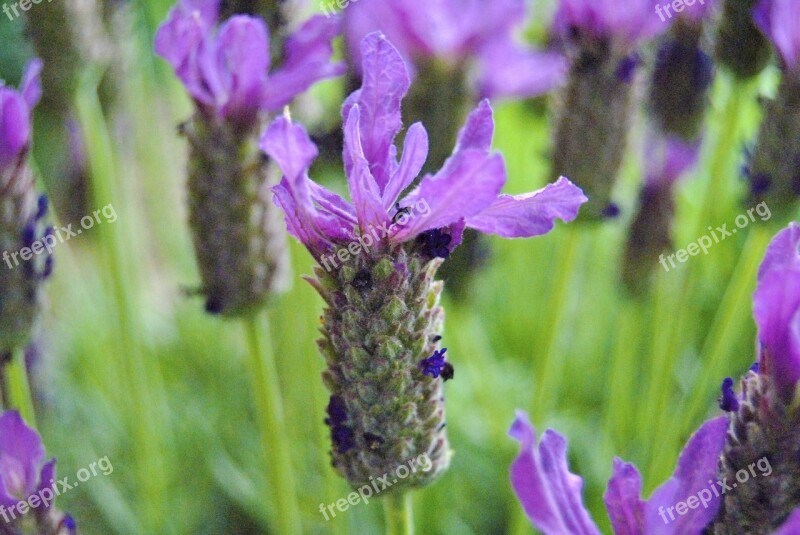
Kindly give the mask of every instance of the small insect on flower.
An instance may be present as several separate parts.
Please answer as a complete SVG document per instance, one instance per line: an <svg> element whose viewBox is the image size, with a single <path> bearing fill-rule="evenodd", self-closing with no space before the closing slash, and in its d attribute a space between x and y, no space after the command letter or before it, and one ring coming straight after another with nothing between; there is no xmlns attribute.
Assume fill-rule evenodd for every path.
<svg viewBox="0 0 800 535"><path fill-rule="evenodd" d="M400 207L399 201L395 205L396 212L392 219L392 224L397 224L397 221L400 216L405 215L410 216L411 210L409 207Z"/></svg>

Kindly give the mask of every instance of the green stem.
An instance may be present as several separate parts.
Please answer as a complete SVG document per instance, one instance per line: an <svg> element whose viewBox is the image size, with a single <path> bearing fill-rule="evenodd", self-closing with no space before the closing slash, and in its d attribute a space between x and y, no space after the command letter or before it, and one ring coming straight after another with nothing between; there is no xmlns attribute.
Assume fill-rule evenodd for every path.
<svg viewBox="0 0 800 535"><path fill-rule="evenodd" d="M276 515L275 528L277 533L286 534L302 533L300 515L289 449L289 441L284 419L281 394L272 346L268 316L259 321L259 314L243 319L249 350L249 359L250 373L253 383L253 393L258 413L263 450L265 455L264 462L267 472L267 480L273 490L273 494L276 506Z"/></svg>
<svg viewBox="0 0 800 535"><path fill-rule="evenodd" d="M400 493L394 492L384 498L384 509L387 535L414 535L413 512L413 505L411 493Z"/></svg>
<svg viewBox="0 0 800 535"><path fill-rule="evenodd" d="M20 350L13 353L11 360L6 363L4 373L5 385L9 391L3 393L4 399L7 395L8 407L17 409L22 417L29 426L36 428L34 407L26 369L24 359L24 352Z"/></svg>
<svg viewBox="0 0 800 535"><path fill-rule="evenodd" d="M560 322L567 304L567 300L569 284L573 270L574 258L577 252L580 233L574 229L568 227L566 241L561 248L555 271L556 280L552 286L549 302L545 309L540 349L540 354L534 353L534 358L540 358L539 362L534 361L534 370L540 370L537 379L538 390L534 398L534 405L531 412L535 422L540 423L556 402L560 388L563 359L555 350L557 345Z"/></svg>

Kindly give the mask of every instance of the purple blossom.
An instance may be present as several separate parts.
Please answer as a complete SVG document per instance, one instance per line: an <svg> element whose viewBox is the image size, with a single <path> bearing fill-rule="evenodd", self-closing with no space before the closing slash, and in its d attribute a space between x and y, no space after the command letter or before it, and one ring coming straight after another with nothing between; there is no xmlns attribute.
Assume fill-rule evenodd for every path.
<svg viewBox="0 0 800 535"><path fill-rule="evenodd" d="M447 348L444 348L439 350L435 350L431 356L421 360L419 364L423 374L437 379L442 373L447 363L445 355Z"/></svg>
<svg viewBox="0 0 800 535"><path fill-rule="evenodd" d="M55 458L45 463L45 450L39 435L32 429L26 425L17 411L7 411L0 416L0 505L9 508L40 490L52 486L55 476ZM43 505L48 508L52 505L48 503Z"/></svg>
<svg viewBox="0 0 800 535"><path fill-rule="evenodd" d="M470 115L461 131L454 151L439 172L422 177L418 185L404 195L418 177L428 153L428 136L421 123L412 124L406 134L400 160L394 140L402 127L400 104L411 83L401 56L382 34L375 32L362 41L363 85L346 100L343 107L345 148L343 157L352 203L310 180L307 173L318 151L303 127L281 116L269 126L261 141L261 148L276 161L285 175L274 189L276 203L283 209L289 234L301 241L317 259L339 244L351 242L379 228L382 234L374 233L380 244L406 242L435 229L442 229L453 237L447 246L451 252L459 243L464 226L509 238L542 235L553 229L556 217L569 222L576 217L581 204L588 199L565 177L539 191L515 196L499 194L507 178L502 157L490 150L494 127L491 106L483 100ZM427 210L416 214L403 224L393 222L398 201L401 206L427 206Z"/></svg>
<svg viewBox="0 0 800 535"><path fill-rule="evenodd" d="M800 226L796 223L791 223L788 227L777 234L768 247L759 270L753 306L760 348L759 363L759 373L770 376L786 399L792 399L796 385L800 377L800 249Z"/></svg>
<svg viewBox="0 0 800 535"><path fill-rule="evenodd" d="M686 174L698 162L701 140L691 141L686 141L675 136L653 134L648 141L645 152L647 164L645 179L645 184L655 184L660 183L673 184Z"/></svg>
<svg viewBox="0 0 800 535"><path fill-rule="evenodd" d="M155 39L155 51L170 63L190 94L200 106L214 110L223 117L249 117L258 110L277 111L287 104L297 95L319 80L342 74L345 68L343 64L334 64L329 61L332 53L331 41L339 32L339 19L316 16L310 19L286 41L283 65L268 75L270 67L269 39L267 26L262 19L241 15L232 17L216 29L220 0L181 0L171 10L168 19L160 26Z"/></svg>
<svg viewBox="0 0 800 535"><path fill-rule="evenodd" d="M518 43L513 34L515 29L524 23L526 16L525 0L499 0L488 2L476 0L361 0L349 6L345 13L345 37L358 65L361 61L359 47L364 37L375 31L382 31L397 48L409 66L419 60L438 60L454 66L464 66L473 61L476 72L476 89L481 98L521 98L543 94L563 82L567 68L567 61L560 54L535 51Z"/></svg>
<svg viewBox="0 0 800 535"><path fill-rule="evenodd" d="M633 465L616 458L613 464L613 472L604 497L607 510L615 533L631 535L697 535L713 520L722 500L710 488L709 480L716 481L717 466L724 444L727 427L727 418L723 416L705 422L692 436L681 454L674 475L654 491L649 500L641 499L642 482L639 472ZM548 535L569 533L575 535L593 535L601 533L584 506L581 495L582 478L569 472L567 461L567 443L565 438L553 430L546 430L537 446L535 430L524 413L519 412L508 434L522 444L520 454L510 467L511 484L527 515L536 528ZM682 515L677 514L675 508L679 502L684 502L692 496L706 500L702 507L691 508Z"/></svg>
<svg viewBox="0 0 800 535"><path fill-rule="evenodd" d="M795 0L761 0L754 11L754 18L758 26L771 40L781 55L788 69L794 71L800 70L800 4Z"/></svg>
<svg viewBox="0 0 800 535"><path fill-rule="evenodd" d="M733 388L734 382L732 378L729 377L724 379L721 388L721 396L719 400L719 405L720 409L726 412L734 412L738 411L740 404Z"/></svg>
<svg viewBox="0 0 800 535"><path fill-rule="evenodd" d="M564 40L569 40L576 30L593 39L615 41L622 49L632 49L640 42L650 38L667 29L668 25L661 21L655 11L656 2L652 0L561 0L555 16L554 25L555 30Z"/></svg>
<svg viewBox="0 0 800 535"><path fill-rule="evenodd" d="M27 152L31 142L31 114L41 95L40 75L42 68L42 60L36 59L28 64L18 91L5 86L0 79L0 173L18 162L20 158Z"/></svg>

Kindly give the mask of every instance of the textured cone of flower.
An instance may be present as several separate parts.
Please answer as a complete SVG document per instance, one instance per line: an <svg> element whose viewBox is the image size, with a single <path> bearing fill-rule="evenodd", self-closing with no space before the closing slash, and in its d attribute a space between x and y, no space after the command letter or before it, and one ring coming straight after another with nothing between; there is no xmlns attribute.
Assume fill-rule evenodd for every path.
<svg viewBox="0 0 800 535"><path fill-rule="evenodd" d="M331 393L326 422L331 428L333 466L356 488L423 454L431 460L430 470L414 472L390 489L425 484L441 473L449 462L442 381L452 376L452 366L444 360L444 350L438 350L444 313L438 302L442 284L433 279L438 266L460 242L465 226L511 238L544 234L553 227L555 218L571 221L586 198L565 177L541 191L516 196L500 195L506 174L501 156L490 151L494 125L488 101L483 101L469 117L458 138L453 155L435 175L425 175L409 193L402 195L416 182L429 150L425 128L417 122L407 130L400 161L394 139L402 127L400 104L409 87L409 77L400 54L380 33L373 33L362 41L364 84L346 100L342 110L345 126L344 164L353 204L310 180L306 173L318 153L304 129L285 118L276 119L262 138L262 147L280 166L285 176L274 189L276 203L284 210L287 229L317 258L316 278L309 280L326 300L320 348L329 366L323 378Z"/></svg>
<svg viewBox="0 0 800 535"><path fill-rule="evenodd" d="M721 407L729 412L729 430L720 466L721 476L733 482L741 470L747 471L751 464L767 461L772 473L766 477L755 478L728 492L710 533L717 534L751 533L756 534L778 533L779 526L787 534L800 533L800 481L800 399L797 394L800 381L800 226L793 223L773 238L760 268L754 298L754 315L758 328L759 362L742 379L739 397L733 391L733 380L725 379Z"/></svg>
<svg viewBox="0 0 800 535"><path fill-rule="evenodd" d="M648 107L651 119L663 133L680 137L685 140L690 141L697 139L700 135L709 101L709 94L714 75L713 61L704 49L703 32L704 17L712 4L709 0L702 11L696 9L685 13L672 24L670 31L659 42L655 64L650 83L648 99Z"/></svg>
<svg viewBox="0 0 800 535"><path fill-rule="evenodd" d="M47 209L46 198L38 196L34 188L34 177L27 161L31 143L31 112L41 94L39 78L42 63L35 59L28 67L19 91L0 85L0 252L3 256L3 262L0 268L0 355L8 354L27 341L38 311L39 289L42 282L49 274L52 267L52 258L49 254L37 255L27 261L19 255L22 249L33 245L42 230L39 224ZM44 232L50 234L50 228Z"/></svg>
<svg viewBox="0 0 800 535"><path fill-rule="evenodd" d="M75 535L76 531L75 521L69 516L57 511L53 504L57 493L55 459L45 462L45 450L40 437L34 430L27 426L16 411L8 411L0 415L0 517L0 533L11 535L26 533L35 533L39 535ZM23 501L39 504L35 507L29 507L24 515L17 505ZM29 502L34 495L38 499Z"/></svg>
<svg viewBox="0 0 800 535"><path fill-rule="evenodd" d="M759 4L756 14L758 24L773 42L783 62L783 76L775 99L767 104L765 117L760 129L756 145L749 160L747 171L750 180L752 203L765 201L776 214L778 222L789 220L796 211L798 198L800 194L800 4L791 0L768 0Z"/></svg>
<svg viewBox="0 0 800 535"><path fill-rule="evenodd" d="M757 75L765 68L770 59L771 52L769 42L753 21L753 9L759 0L722 0L722 14L717 33L717 39L715 53L718 62L732 72L738 79L746 79Z"/></svg>
<svg viewBox="0 0 800 535"><path fill-rule="evenodd" d="M555 172L568 176L583 188L590 200L581 217L587 219L599 219L617 214L616 206L611 203L612 192L626 148L632 112L633 80L638 60L635 49L639 42L656 34L664 26L653 13L651 4L637 0L561 0L555 20L555 31L570 49L572 60L567 83L560 98L560 108L555 125L553 167Z"/></svg>
<svg viewBox="0 0 800 535"><path fill-rule="evenodd" d="M696 163L700 145L684 143L681 139L652 136L648 143L646 158L648 166L644 184L640 192L638 209L629 229L622 265L622 278L627 289L633 293L640 293L646 289L651 273L659 262L659 257L672 248L672 224L675 210L674 193L674 185L681 176Z"/></svg>
<svg viewBox="0 0 800 535"><path fill-rule="evenodd" d="M718 459L724 443L727 424L725 416L706 421L690 438L681 454L674 475L654 491L647 501L641 498L642 485L641 478L635 466L615 457L612 474L604 499L614 533L621 535L700 535L716 513L721 501L716 485ZM520 453L511 466L510 475L512 486L526 514L536 528L546 535L600 535L600 531L584 506L581 495L582 479L569 471L567 460L567 443L565 438L553 430L546 430L537 445L536 432L524 413L519 412L508 434L522 445ZM676 504L695 496L695 507L684 509L683 513L676 512Z"/></svg>
<svg viewBox="0 0 800 535"><path fill-rule="evenodd" d="M208 312L232 316L252 313L274 294L283 289L288 281L288 252L284 233L269 199L269 164L258 151L258 135L268 113L277 111L318 80L341 74L343 66L329 63L332 51L330 42L338 31L338 20L313 17L286 42L284 65L267 76L270 64L268 31L262 20L246 16L234 16L215 30L219 3L214 0L184 0L173 8L168 19L160 28L155 41L156 52L169 61L195 102L197 112L183 128L190 145L188 186L191 228Z"/></svg>

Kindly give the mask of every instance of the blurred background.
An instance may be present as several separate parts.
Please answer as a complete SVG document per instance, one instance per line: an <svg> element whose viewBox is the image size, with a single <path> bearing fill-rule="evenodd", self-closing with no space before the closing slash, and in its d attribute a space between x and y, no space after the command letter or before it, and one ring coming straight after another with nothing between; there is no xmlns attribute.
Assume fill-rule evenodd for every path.
<svg viewBox="0 0 800 535"><path fill-rule="evenodd" d="M0 17L0 78L16 87L27 60L37 54L45 60L44 99L35 111L34 163L54 207L53 221L63 227L111 203L118 217L59 245L39 327L26 353L40 429L49 455L57 457L59 474L68 475L106 455L114 467L112 475L96 477L59 498L58 507L71 513L84 534L227 534L276 533L270 520L281 514L264 469L240 324L210 317L191 290L200 284L186 221L185 175L187 147L176 128L192 114L192 103L168 65L151 52L155 31L173 3L167 0L52 2L35 5L21 18ZM721 379L742 374L755 359L751 299L757 268L768 240L787 220L759 220L668 273L656 264L644 290L631 294L620 283L621 263L646 164L643 113L635 122L615 197L621 216L595 225L559 225L549 235L529 240L486 239L481 265L459 295L445 295L447 352L457 371L446 385L449 436L454 453L450 470L434 484L413 494L417 530L423 534L531 533L508 481L508 467L518 447L506 434L517 408L529 411L538 430L554 426L570 440L570 468L585 478L584 498L605 531L609 528L601 498L615 455L637 464L643 474L646 494L668 477L687 437L716 407ZM346 497L350 490L330 467L328 430L323 423L328 395L319 377L325 365L315 346L323 302L300 275L311 273L313 258L292 240L293 287L268 309L288 431L280 439L289 443L305 533L383 533L383 514L379 499L353 507L326 522L318 506ZM699 162L676 187L672 252L747 211L741 165L762 118L760 100L774 95L780 72L773 64L745 83L720 70L713 83ZM497 126L494 147L503 153L508 169L507 193L530 192L558 178L550 169L554 99L540 98L493 102ZM346 191L334 135L348 78L319 83L291 108L333 154L318 163L312 176L340 192ZM552 0L538 0L524 34L529 42L545 45L554 7Z"/></svg>

